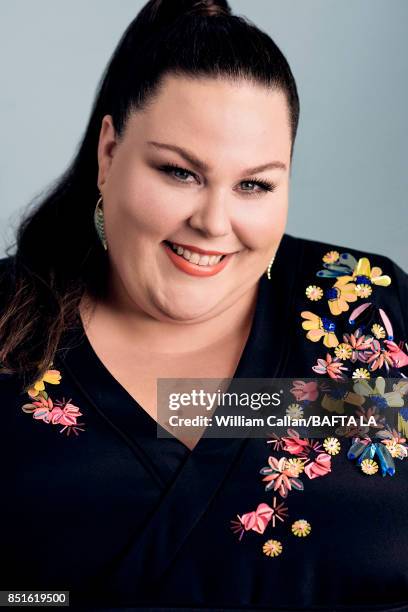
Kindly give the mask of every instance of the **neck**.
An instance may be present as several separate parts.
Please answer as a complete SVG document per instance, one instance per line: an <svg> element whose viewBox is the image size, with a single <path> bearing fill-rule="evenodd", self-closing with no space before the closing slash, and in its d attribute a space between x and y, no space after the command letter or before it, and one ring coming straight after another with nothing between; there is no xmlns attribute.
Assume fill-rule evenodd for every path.
<svg viewBox="0 0 408 612"><path fill-rule="evenodd" d="M255 310L258 287L257 282L244 294L229 307L220 313L203 321L195 323L171 322L156 319L138 307L130 308L117 298L110 294L106 299L96 301L87 294L83 298L80 305L80 313L85 330L94 334L96 329L102 330L106 336L114 339L115 343L131 345L137 352L141 351L145 354L176 354L204 350L212 346L226 342L228 338L246 339L249 334Z"/></svg>

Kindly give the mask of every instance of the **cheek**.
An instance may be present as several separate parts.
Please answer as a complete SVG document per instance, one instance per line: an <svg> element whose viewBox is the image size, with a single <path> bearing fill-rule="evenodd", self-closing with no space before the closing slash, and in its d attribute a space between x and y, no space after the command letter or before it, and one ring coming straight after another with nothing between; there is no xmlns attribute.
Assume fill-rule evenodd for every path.
<svg viewBox="0 0 408 612"><path fill-rule="evenodd" d="M113 232L123 235L128 234L150 237L156 237L160 240L171 231L180 221L181 209L176 202L172 202L167 190L149 173L124 173L116 178L116 185L111 200L107 217Z"/></svg>
<svg viewBox="0 0 408 612"><path fill-rule="evenodd" d="M267 201L256 204L252 207L249 206L246 214L242 216L235 232L240 235L242 241L249 249L258 250L270 250L272 245L279 242L286 227L288 204L287 191L285 190L278 195L271 194Z"/></svg>

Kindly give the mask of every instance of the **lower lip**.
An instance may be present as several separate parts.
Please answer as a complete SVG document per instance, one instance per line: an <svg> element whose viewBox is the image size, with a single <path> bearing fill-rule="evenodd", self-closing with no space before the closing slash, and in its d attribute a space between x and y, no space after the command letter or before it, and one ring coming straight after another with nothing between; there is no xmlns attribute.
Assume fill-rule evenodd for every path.
<svg viewBox="0 0 408 612"><path fill-rule="evenodd" d="M175 253L171 247L164 242L162 242L163 245L167 254L176 267L186 273L195 276L205 277L215 275L225 268L232 257L233 253L227 255L217 264L210 266L202 266L190 262Z"/></svg>

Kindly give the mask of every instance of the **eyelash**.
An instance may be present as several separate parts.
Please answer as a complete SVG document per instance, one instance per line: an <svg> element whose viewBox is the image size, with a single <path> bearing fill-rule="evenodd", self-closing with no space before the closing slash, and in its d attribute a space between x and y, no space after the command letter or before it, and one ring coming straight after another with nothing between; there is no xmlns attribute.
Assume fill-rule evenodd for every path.
<svg viewBox="0 0 408 612"><path fill-rule="evenodd" d="M241 181L244 183L250 183L261 187L263 192L274 192L276 188L275 184L267 180L255 178L252 180ZM177 165L177 164L168 163L160 167L160 170L167 174L171 174L171 172L176 171L180 171L188 174L194 177L197 176L190 171ZM245 191L246 195L256 195L260 196L262 192L252 191ZM179 182L187 182L182 180Z"/></svg>

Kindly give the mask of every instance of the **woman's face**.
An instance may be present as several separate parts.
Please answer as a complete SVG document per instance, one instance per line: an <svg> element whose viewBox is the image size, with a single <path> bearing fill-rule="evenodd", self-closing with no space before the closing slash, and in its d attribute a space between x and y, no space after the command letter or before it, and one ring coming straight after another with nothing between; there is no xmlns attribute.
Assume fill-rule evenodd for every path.
<svg viewBox="0 0 408 612"><path fill-rule="evenodd" d="M147 110L133 113L128 123L122 141L117 141L110 115L103 117L98 148L99 175L98 183L104 202L105 228L111 267L111 287L127 302L127 307L141 309L157 319L184 323L203 321L225 310L247 292L253 289L277 249L286 225L288 203L291 139L288 110L285 95L280 91L272 91L245 81L234 83L212 78L193 79L167 76L157 97ZM207 251L228 254L218 264ZM174 252L170 244L187 246L184 251L180 247Z"/></svg>

